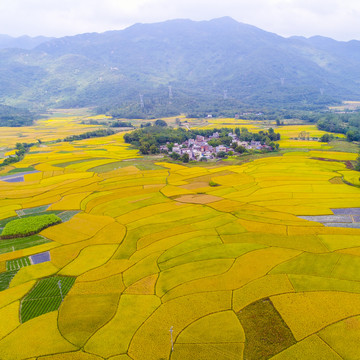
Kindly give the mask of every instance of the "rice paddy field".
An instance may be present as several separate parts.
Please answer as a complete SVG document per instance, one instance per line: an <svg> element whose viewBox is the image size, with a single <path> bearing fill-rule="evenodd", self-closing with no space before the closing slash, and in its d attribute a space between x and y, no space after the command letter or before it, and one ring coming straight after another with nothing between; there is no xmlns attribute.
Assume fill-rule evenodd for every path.
<svg viewBox="0 0 360 360"><path fill-rule="evenodd" d="M360 202L359 173L347 167L357 153L333 150L331 144L297 140L277 154L249 161L183 164L166 162L163 158L141 158L137 151L125 144L121 133L106 137L63 143L45 143L49 139L63 136L65 119L53 121L50 132L35 134L43 143L32 148L22 161L3 169L3 177L18 168L19 180L12 182L0 180L0 228L17 218L54 213L63 221L29 237L0 240L0 360L46 359L113 360L262 359L340 359L355 360L360 358L360 227ZM285 125L281 130L283 141L288 141L300 129ZM6 135L0 142L9 147L20 139ZM341 221L351 226L327 226L327 221ZM237 122L226 119L213 122L212 126ZM247 124L256 130L257 123ZM34 169L29 173L21 169Z"/></svg>

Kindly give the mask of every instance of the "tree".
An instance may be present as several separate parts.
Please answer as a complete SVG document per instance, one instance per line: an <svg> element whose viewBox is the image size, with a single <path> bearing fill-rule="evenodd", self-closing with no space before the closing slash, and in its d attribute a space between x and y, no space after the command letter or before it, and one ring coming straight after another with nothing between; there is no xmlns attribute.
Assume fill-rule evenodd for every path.
<svg viewBox="0 0 360 360"><path fill-rule="evenodd" d="M188 163L189 161L189 155L186 153L184 153L181 157L181 161L185 162L183 163Z"/></svg>
<svg viewBox="0 0 360 360"><path fill-rule="evenodd" d="M167 125L167 123L163 120L159 119L157 120L156 120L154 124L155 126L159 126L166 127Z"/></svg>
<svg viewBox="0 0 360 360"><path fill-rule="evenodd" d="M241 154L245 152L246 152L246 148L243 146L237 146L235 149L235 151Z"/></svg>
<svg viewBox="0 0 360 360"><path fill-rule="evenodd" d="M360 171L360 151L359 153L359 157L358 155L357 161L355 166L355 170Z"/></svg>
<svg viewBox="0 0 360 360"><path fill-rule="evenodd" d="M359 141L360 139L360 132L356 130L349 130L346 135L347 135L347 140L351 142L354 141Z"/></svg>
<svg viewBox="0 0 360 360"><path fill-rule="evenodd" d="M230 146L232 142L233 139L231 137L227 136L223 137L221 137L220 140L221 140L221 144L228 146Z"/></svg>
<svg viewBox="0 0 360 360"><path fill-rule="evenodd" d="M171 158L175 160L179 160L180 159L180 155L178 153L172 152L170 155Z"/></svg>
<svg viewBox="0 0 360 360"><path fill-rule="evenodd" d="M159 152L159 151L156 145L154 144L152 145L151 145L149 150L151 154L155 154Z"/></svg>
<svg viewBox="0 0 360 360"><path fill-rule="evenodd" d="M223 151L221 151L217 153L217 157L220 158L225 158L227 155L227 153Z"/></svg>
<svg viewBox="0 0 360 360"><path fill-rule="evenodd" d="M329 142L334 139L334 136L331 134L324 134L320 137L320 141L323 142Z"/></svg>
<svg viewBox="0 0 360 360"><path fill-rule="evenodd" d="M141 153L145 155L149 154L150 150L150 144L147 142L143 142L140 147L140 149L139 149Z"/></svg>

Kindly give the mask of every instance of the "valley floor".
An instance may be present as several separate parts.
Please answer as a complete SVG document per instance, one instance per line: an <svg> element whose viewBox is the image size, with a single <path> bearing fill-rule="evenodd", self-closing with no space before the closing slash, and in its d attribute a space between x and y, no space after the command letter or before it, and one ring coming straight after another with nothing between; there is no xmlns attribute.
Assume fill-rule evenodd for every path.
<svg viewBox="0 0 360 360"><path fill-rule="evenodd" d="M4 170L1 175L18 168L19 182L0 181L0 228L12 217L55 212L64 222L48 228L28 239L0 240L0 358L4 360L42 359L116 360L254 359L360 359L360 228L329 226L303 217L333 215L332 209L360 208L359 173L345 166L358 156L352 152L334 151L328 143L290 140L292 134L303 130L285 126L277 130L282 132L281 146L284 150L276 156L262 157L243 163L235 159L215 163L184 165L165 162L161 159L145 159L123 142L122 132L106 137L71 142L44 143L32 148L22 161ZM60 119L45 123L50 130L43 139L54 137ZM13 133L0 146L8 146L18 139ZM318 135L323 133L308 125L306 130ZM85 132L73 121L77 133ZM357 216L357 209L348 212ZM22 174L21 169L33 170ZM69 130L60 126L64 134Z"/></svg>

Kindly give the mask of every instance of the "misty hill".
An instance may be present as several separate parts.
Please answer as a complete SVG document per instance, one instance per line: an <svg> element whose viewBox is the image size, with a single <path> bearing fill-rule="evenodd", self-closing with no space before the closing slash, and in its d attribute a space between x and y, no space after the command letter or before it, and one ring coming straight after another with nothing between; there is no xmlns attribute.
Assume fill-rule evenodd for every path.
<svg viewBox="0 0 360 360"><path fill-rule="evenodd" d="M136 24L124 30L84 34L45 41L32 50L14 49L4 49L0 51L0 95L4 104L35 107L44 106L63 107L102 106L104 110L112 108L124 108L135 112L154 111L161 108L170 114L186 110L191 111L203 108L234 107L244 104L275 107L321 105L348 99L360 99L360 41L340 42L322 37L305 38L299 37L284 38L226 17L209 21L174 20L153 24ZM144 100L144 109L140 104L140 92ZM172 99L169 98L169 85L172 91Z"/></svg>
<svg viewBox="0 0 360 360"><path fill-rule="evenodd" d="M17 37L12 37L8 35L0 34L0 49L11 48L29 49L33 49L43 43L53 39L54 38L42 36L32 37L24 35L25 36Z"/></svg>

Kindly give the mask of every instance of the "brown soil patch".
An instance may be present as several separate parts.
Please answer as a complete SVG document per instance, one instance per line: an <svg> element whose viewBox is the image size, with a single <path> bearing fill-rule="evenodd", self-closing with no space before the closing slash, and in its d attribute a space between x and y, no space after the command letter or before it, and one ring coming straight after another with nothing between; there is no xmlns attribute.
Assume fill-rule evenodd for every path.
<svg viewBox="0 0 360 360"><path fill-rule="evenodd" d="M222 198L216 196L203 194L195 194L193 195L184 195L177 198L174 200L185 203L206 204L222 200Z"/></svg>
<svg viewBox="0 0 360 360"><path fill-rule="evenodd" d="M335 177L329 180L329 182L333 184L342 184L344 183L341 177Z"/></svg>
<svg viewBox="0 0 360 360"><path fill-rule="evenodd" d="M189 190L193 190L195 189L207 187L209 186L209 182L192 182L192 183L180 186L181 188Z"/></svg>
<svg viewBox="0 0 360 360"><path fill-rule="evenodd" d="M147 295L153 295L155 290L154 291L155 287L158 276L158 274L154 274L154 275L149 276L139 280L127 288L124 292L126 294Z"/></svg>

